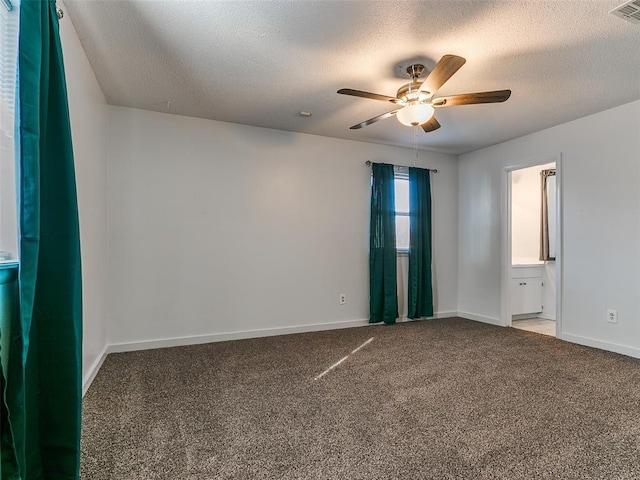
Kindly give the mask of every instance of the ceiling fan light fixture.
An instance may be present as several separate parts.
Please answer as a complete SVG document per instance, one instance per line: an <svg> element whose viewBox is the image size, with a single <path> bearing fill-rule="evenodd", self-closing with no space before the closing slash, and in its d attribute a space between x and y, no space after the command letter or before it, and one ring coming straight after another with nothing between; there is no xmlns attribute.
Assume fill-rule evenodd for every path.
<svg viewBox="0 0 640 480"><path fill-rule="evenodd" d="M403 108L397 113L396 117L403 125L410 126L418 126L430 120L434 113L434 108L430 104L418 103L414 103Z"/></svg>

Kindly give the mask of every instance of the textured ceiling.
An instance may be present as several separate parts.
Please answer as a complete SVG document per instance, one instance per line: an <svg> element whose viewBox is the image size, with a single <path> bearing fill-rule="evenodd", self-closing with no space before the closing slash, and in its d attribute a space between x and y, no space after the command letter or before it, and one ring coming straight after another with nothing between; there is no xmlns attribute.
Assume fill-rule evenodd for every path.
<svg viewBox="0 0 640 480"><path fill-rule="evenodd" d="M250 1L66 0L67 13L77 30L102 89L110 104L271 128L393 145L413 146L413 130L392 118L359 130L349 130L349 126L392 109L383 102L335 94L343 86L392 96L403 83L398 66L414 58L425 59L431 66L445 53L466 57L467 63L438 93L442 95L510 88L513 93L507 103L443 108L435 113L443 128L431 133L418 132L418 148L453 153L465 153L638 99L640 95L640 27L607 13L623 0L523 1ZM303 110L313 113L309 119L297 115Z"/></svg>

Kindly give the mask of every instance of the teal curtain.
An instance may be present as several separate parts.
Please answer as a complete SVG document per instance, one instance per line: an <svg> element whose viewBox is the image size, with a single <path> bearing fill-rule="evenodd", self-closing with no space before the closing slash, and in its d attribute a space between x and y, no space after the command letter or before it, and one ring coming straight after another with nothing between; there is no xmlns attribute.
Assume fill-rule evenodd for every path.
<svg viewBox="0 0 640 480"><path fill-rule="evenodd" d="M11 478L17 478L18 473L14 450L12 433L8 421L8 411L6 393L6 374L8 370L9 354L9 347L12 329L16 328L19 322L18 307L18 264L0 264L0 396L0 460L0 479Z"/></svg>
<svg viewBox="0 0 640 480"><path fill-rule="evenodd" d="M408 318L412 319L433 316L432 266L432 251L431 238L432 234L431 213L430 171L425 169L409 167L409 200L410 222L410 239L408 281Z"/></svg>
<svg viewBox="0 0 640 480"><path fill-rule="evenodd" d="M395 323L398 313L397 286L397 270L396 249L394 172L393 165L375 163L371 165L373 171L371 197L370 244L370 323L375 323L383 321L387 323Z"/></svg>
<svg viewBox="0 0 640 480"><path fill-rule="evenodd" d="M6 391L6 405L14 452L2 452L2 463L13 455L16 465L12 467L18 471L20 476L3 473L3 479L40 480L67 480L79 478L81 403L81 347L82 341L80 244L74 166L63 60L54 0L22 0L20 8L18 121L20 262L19 273L19 321L11 333Z"/></svg>

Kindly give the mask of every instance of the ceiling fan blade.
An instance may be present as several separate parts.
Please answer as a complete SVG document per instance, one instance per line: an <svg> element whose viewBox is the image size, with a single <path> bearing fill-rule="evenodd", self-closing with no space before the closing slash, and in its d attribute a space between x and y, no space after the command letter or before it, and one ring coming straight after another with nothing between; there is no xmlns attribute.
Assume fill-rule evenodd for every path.
<svg viewBox="0 0 640 480"><path fill-rule="evenodd" d="M420 88L421 92L426 91L432 94L441 88L466 62L465 58L454 55L445 55L440 60L424 81Z"/></svg>
<svg viewBox="0 0 640 480"><path fill-rule="evenodd" d="M365 127L378 121L386 119L396 115L396 113L401 109L397 109L392 111L382 114L350 127L350 129L359 129Z"/></svg>
<svg viewBox="0 0 640 480"><path fill-rule="evenodd" d="M347 95L359 97L372 99L376 100L392 102L396 102L398 98L378 94L362 91L352 89L348 89L344 88L346 89L341 89L337 91L338 94L342 94Z"/></svg>
<svg viewBox="0 0 640 480"><path fill-rule="evenodd" d="M441 127L441 126L434 116L432 116L430 120L422 124L421 126L426 133L432 132L433 131Z"/></svg>
<svg viewBox="0 0 640 480"><path fill-rule="evenodd" d="M501 90L499 91L494 91L473 93L456 95L435 98L431 101L434 107L454 106L465 105L489 103L500 103L506 101L511 95L511 90Z"/></svg>

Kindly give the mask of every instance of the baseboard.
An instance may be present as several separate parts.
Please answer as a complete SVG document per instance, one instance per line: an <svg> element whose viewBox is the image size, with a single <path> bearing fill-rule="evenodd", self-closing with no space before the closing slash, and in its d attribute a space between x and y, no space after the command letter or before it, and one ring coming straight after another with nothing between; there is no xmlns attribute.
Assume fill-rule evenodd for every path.
<svg viewBox="0 0 640 480"><path fill-rule="evenodd" d="M360 327L368 325L368 319L353 320L296 326L290 327L278 327L265 329L241 331L206 335L188 336L182 337L148 340L137 342L133 342L110 344L107 349L107 353L113 353L191 345L243 339L256 338L281 335L347 328Z"/></svg>
<svg viewBox="0 0 640 480"><path fill-rule="evenodd" d="M540 318L549 320L554 321L556 321L555 314L549 313L545 313L543 312L536 315Z"/></svg>
<svg viewBox="0 0 640 480"><path fill-rule="evenodd" d="M636 358L640 358L640 349L614 343L602 341L577 335L564 333L558 333L556 338L569 342L581 345L600 349Z"/></svg>
<svg viewBox="0 0 640 480"><path fill-rule="evenodd" d="M498 326L507 326L498 318L489 317L466 312L460 311L457 312L457 316L467 319L480 322Z"/></svg>
<svg viewBox="0 0 640 480"><path fill-rule="evenodd" d="M458 316L458 311L445 311L443 312L436 312L433 317L428 317L417 319L418 320L440 319L445 318L450 318ZM407 316L403 316L398 319L398 322L406 322L417 321L409 318Z"/></svg>
<svg viewBox="0 0 640 480"><path fill-rule="evenodd" d="M83 397L95 378L108 354L113 353L199 344L253 338L290 334L358 327L378 324L369 324L367 319L345 321L287 327L281 327L206 335L150 340L146 341L112 344L105 346L84 377L82 391ZM565 333L558 333L557 338L565 341L629 356L640 359L640 349ZM437 312L432 318L443 318L458 317L498 326L505 326L499 319L460 311ZM402 317L399 322L412 321L406 317Z"/></svg>
<svg viewBox="0 0 640 480"><path fill-rule="evenodd" d="M91 384L95 378L103 363L108 353L108 347L106 344L96 359L89 368L87 374L83 377L82 393L83 398L89 388Z"/></svg>
<svg viewBox="0 0 640 480"><path fill-rule="evenodd" d="M512 321L532 319L538 318L542 318L540 314L536 313L537 314L526 314L512 315Z"/></svg>
<svg viewBox="0 0 640 480"><path fill-rule="evenodd" d="M192 345L225 341L264 337L290 334L358 327L378 324L369 324L367 319L344 321L286 327L278 327L265 329L251 330L205 335L190 336L148 340L137 342L130 342L116 343L107 345L99 357L91 367L83 383L83 396L88 389L107 355L113 353ZM447 318L459 316L457 311L445 311L436 313L432 318ZM401 317L398 321L413 321L405 317Z"/></svg>

